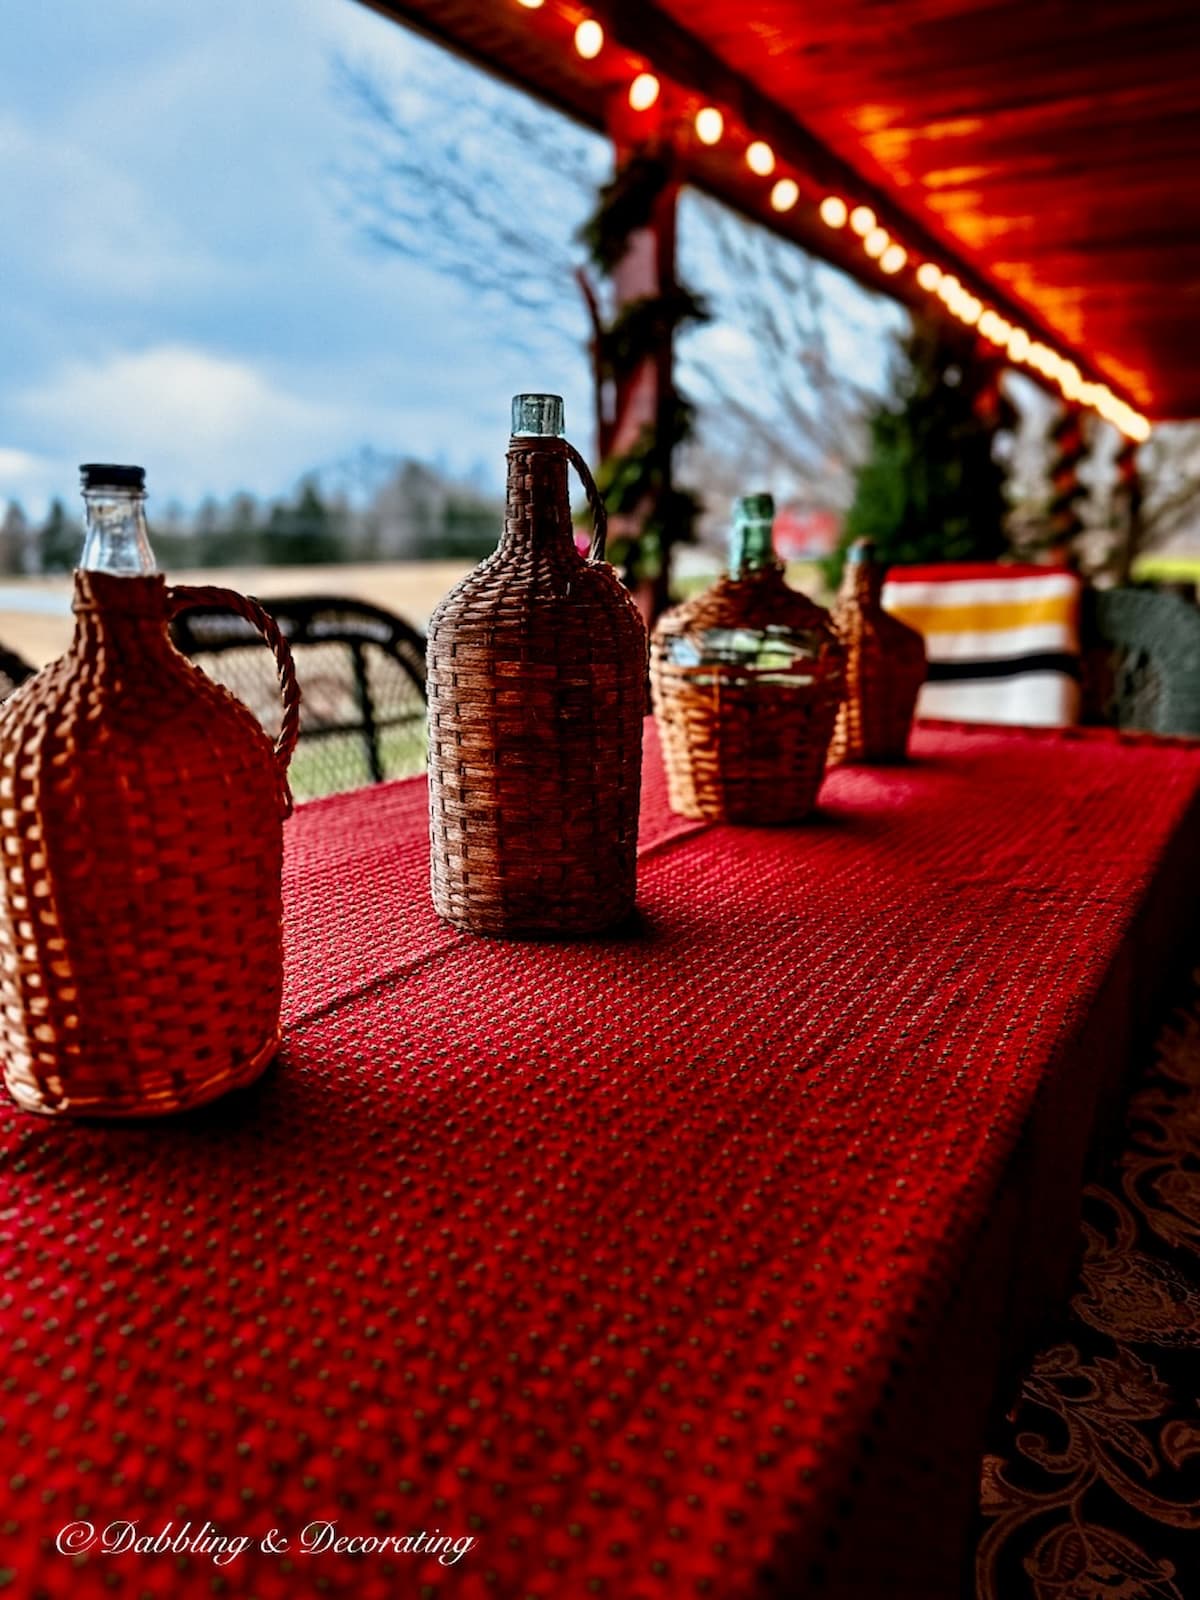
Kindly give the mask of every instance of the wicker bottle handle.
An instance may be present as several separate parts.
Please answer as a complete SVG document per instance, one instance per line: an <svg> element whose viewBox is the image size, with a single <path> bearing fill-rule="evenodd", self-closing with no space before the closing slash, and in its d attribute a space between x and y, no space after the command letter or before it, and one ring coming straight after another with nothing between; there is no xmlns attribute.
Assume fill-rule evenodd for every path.
<svg viewBox="0 0 1200 1600"><path fill-rule="evenodd" d="M275 656L283 705L283 717L274 749L285 805L285 816L291 813L293 806L287 779L287 770L299 736L301 695L290 648L274 619L256 602L234 591L215 586L174 586L167 590L168 610L172 617L186 610L198 607L215 607L231 611L247 620L264 638Z"/></svg>
<svg viewBox="0 0 1200 1600"><path fill-rule="evenodd" d="M583 485L594 519L593 533L588 555L588 561L601 561L605 559L607 531L607 512L602 498L585 460L571 444L564 440L565 452Z"/></svg>

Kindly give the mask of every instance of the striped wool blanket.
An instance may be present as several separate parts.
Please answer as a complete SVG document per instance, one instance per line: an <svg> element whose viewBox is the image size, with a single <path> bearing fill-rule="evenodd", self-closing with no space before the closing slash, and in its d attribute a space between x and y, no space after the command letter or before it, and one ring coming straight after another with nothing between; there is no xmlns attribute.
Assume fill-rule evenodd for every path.
<svg viewBox="0 0 1200 1600"><path fill-rule="evenodd" d="M928 676L917 707L920 716L954 720L1056 726L1078 721L1080 579L1067 569L1028 565L946 564L891 568L883 592L884 607L923 634L929 662Z"/></svg>

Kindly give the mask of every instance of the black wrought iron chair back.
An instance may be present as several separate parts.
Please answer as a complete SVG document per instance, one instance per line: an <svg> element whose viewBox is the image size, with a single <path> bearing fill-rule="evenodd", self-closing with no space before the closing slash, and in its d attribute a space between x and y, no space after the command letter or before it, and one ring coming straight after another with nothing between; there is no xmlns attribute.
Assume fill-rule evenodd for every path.
<svg viewBox="0 0 1200 1600"><path fill-rule="evenodd" d="M17 653L0 646L0 701L5 700L20 684L33 675L36 669Z"/></svg>
<svg viewBox="0 0 1200 1600"><path fill-rule="evenodd" d="M1085 592L1083 623L1083 721L1161 734L1200 736L1200 609L1177 596L1134 589Z"/></svg>
<svg viewBox="0 0 1200 1600"><path fill-rule="evenodd" d="M345 597L266 598L259 602L275 618L292 648L303 697L300 740L289 772L296 799L311 798L419 772L425 763L425 642L423 636L396 615L368 603ZM279 700L272 655L246 621L226 611L213 608L187 611L172 625L176 646L248 705L272 735L279 722Z"/></svg>

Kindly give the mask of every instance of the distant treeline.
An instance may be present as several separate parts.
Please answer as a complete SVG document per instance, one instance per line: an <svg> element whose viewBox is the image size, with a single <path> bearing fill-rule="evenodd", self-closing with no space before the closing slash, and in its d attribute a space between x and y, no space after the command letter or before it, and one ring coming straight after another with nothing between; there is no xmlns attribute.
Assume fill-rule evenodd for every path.
<svg viewBox="0 0 1200 1600"><path fill-rule="evenodd" d="M150 518L151 539L159 565L165 568L254 565L303 565L387 560L478 559L495 549L503 515L502 502L470 486L454 482L426 464L406 460L394 470L364 504L354 505L344 495L324 493L315 477L302 481L294 497L264 502L242 493L225 502L206 500L190 515L173 506ZM0 572L8 574L69 572L77 565L83 538L82 519L56 499L41 524L31 521L17 502L10 502L0 524Z"/></svg>

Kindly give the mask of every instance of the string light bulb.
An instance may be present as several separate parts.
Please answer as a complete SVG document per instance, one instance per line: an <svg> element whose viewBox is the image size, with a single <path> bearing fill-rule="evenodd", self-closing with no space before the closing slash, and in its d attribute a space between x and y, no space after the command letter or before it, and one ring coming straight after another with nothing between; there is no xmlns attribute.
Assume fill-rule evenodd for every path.
<svg viewBox="0 0 1200 1600"><path fill-rule="evenodd" d="M583 60L594 60L600 53L604 44L604 34L602 26L598 21L589 18L580 22L575 30L574 41L576 51Z"/></svg>
<svg viewBox="0 0 1200 1600"><path fill-rule="evenodd" d="M928 259L920 263L915 275L920 288L939 297L950 313L993 345L1004 348L1012 362L1029 366L1058 387L1066 400L1095 411L1127 437L1141 444L1153 431L1150 422L1101 384L1085 381L1076 365L1048 346L1036 340L966 290L957 277ZM861 238L866 255L878 260L881 270L890 275L899 272L908 261L907 251L879 225L874 211L863 203L852 208L838 195L826 195L817 209L822 223L834 230L848 226ZM706 105L695 112L694 127L698 140L707 147L719 143L725 132L725 116L716 106ZM658 101L662 86L655 74L646 70L635 77L629 89L629 105L636 111L646 111ZM605 45L602 25L590 18L580 22L575 31L575 50L586 60L594 59ZM769 143L754 139L744 152L747 166L758 176L769 177L776 170L776 157ZM780 178L770 190L770 205L777 214L793 210L800 197L800 187L793 178ZM540 9L546 0L517 0L528 10Z"/></svg>
<svg viewBox="0 0 1200 1600"><path fill-rule="evenodd" d="M629 103L632 109L639 112L649 110L658 99L660 91L660 81L652 72L642 72L634 78L629 91Z"/></svg>
<svg viewBox="0 0 1200 1600"><path fill-rule="evenodd" d="M907 260L907 253L900 244L892 243L884 252L880 260L881 269L888 274L894 274L902 269Z"/></svg>
<svg viewBox="0 0 1200 1600"><path fill-rule="evenodd" d="M1031 343L1029 335L1023 330L1015 327L1010 334L1007 343L1008 352L1011 358L1018 362L1023 362L1027 357Z"/></svg>
<svg viewBox="0 0 1200 1600"><path fill-rule="evenodd" d="M791 210L797 203L800 192L798 184L792 178L783 178L776 182L771 190L770 201L771 206L776 212L781 213Z"/></svg>
<svg viewBox="0 0 1200 1600"><path fill-rule="evenodd" d="M887 249L890 243L890 237L886 230L881 227L877 227L870 232L863 241L863 247L868 256L875 258L881 257Z"/></svg>
<svg viewBox="0 0 1200 1600"><path fill-rule="evenodd" d="M694 125L697 137L705 145L712 146L718 143L724 131L724 116L718 108L707 105L697 112Z"/></svg>
<svg viewBox="0 0 1200 1600"><path fill-rule="evenodd" d="M544 0L517 0L522 7L532 10L540 9L544 4Z"/></svg>
<svg viewBox="0 0 1200 1600"><path fill-rule="evenodd" d="M1007 339L1009 330L1003 325L1002 320L994 310L988 308L982 312L978 322L978 330L982 337L995 344L1003 343ZM1000 332L1003 326L1005 331Z"/></svg>

